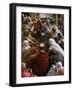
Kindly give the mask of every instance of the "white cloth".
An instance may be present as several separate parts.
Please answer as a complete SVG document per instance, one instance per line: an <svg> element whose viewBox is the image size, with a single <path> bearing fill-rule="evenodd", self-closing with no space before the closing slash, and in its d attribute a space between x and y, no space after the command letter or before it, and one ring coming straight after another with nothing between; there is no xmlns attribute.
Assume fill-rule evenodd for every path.
<svg viewBox="0 0 73 90"><path fill-rule="evenodd" d="M50 69L46 75L49 76L55 76L56 74L56 66L54 65L52 65Z"/></svg>
<svg viewBox="0 0 73 90"><path fill-rule="evenodd" d="M27 40L24 40L22 44L22 54L24 58L28 55L29 55L30 51L31 46L30 48L29 43Z"/></svg>
<svg viewBox="0 0 73 90"><path fill-rule="evenodd" d="M56 69L61 68L62 67L62 63L61 62L57 62L56 65Z"/></svg>
<svg viewBox="0 0 73 90"><path fill-rule="evenodd" d="M50 46L49 50L53 49L57 51L63 55L64 57L64 52L62 48L56 43L54 39L50 38L49 41L49 46Z"/></svg>
<svg viewBox="0 0 73 90"><path fill-rule="evenodd" d="M64 67L63 67L61 62L57 62L56 65L57 75L63 75L64 73Z"/></svg>
<svg viewBox="0 0 73 90"><path fill-rule="evenodd" d="M49 49L49 53L50 57L53 57L51 59L55 65L57 62L62 62L63 67L64 65L64 52L62 48L56 43L54 39L50 38L52 39L49 39L49 47L50 45Z"/></svg>

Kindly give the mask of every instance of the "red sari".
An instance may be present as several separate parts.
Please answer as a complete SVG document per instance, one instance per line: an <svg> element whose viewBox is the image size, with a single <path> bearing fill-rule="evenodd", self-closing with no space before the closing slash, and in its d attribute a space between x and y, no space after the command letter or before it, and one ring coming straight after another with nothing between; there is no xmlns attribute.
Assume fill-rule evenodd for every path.
<svg viewBox="0 0 73 90"><path fill-rule="evenodd" d="M33 65L32 66L32 71L34 74L39 76L44 75L47 73L49 62L48 57L48 53L44 52L40 52L39 55L37 55L36 59Z"/></svg>

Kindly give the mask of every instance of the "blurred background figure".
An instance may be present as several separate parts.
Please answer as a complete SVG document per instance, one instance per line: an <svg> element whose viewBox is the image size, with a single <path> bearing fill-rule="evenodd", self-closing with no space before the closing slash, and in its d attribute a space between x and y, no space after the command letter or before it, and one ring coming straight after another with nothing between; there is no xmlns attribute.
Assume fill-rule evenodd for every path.
<svg viewBox="0 0 73 90"><path fill-rule="evenodd" d="M46 41L47 41L47 40L49 37L50 30L51 32L49 25L48 27L45 20L43 23L42 21L42 25L41 34L41 41L44 41L42 42ZM48 23L48 22L47 21L47 23Z"/></svg>
<svg viewBox="0 0 73 90"><path fill-rule="evenodd" d="M28 62L29 61L29 57L31 54L31 48L28 41L26 40L25 39L22 43L22 62Z"/></svg>
<svg viewBox="0 0 73 90"><path fill-rule="evenodd" d="M57 44L58 43L60 39L64 38L62 34L58 28L57 26L53 25L52 28L52 32L51 32L52 34L52 38L56 40Z"/></svg>
<svg viewBox="0 0 73 90"><path fill-rule="evenodd" d="M57 75L64 75L64 67L63 67L61 62L58 62L56 63Z"/></svg>

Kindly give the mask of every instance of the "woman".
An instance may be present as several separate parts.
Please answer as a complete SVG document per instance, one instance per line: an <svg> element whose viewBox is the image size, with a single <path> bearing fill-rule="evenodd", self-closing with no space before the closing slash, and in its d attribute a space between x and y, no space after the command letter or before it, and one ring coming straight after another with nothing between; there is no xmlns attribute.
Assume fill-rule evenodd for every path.
<svg viewBox="0 0 73 90"><path fill-rule="evenodd" d="M39 76L43 76L46 75L46 74L48 70L49 61L48 60L48 52L47 54L44 50L40 50L39 54L36 56L36 60L35 58L33 65L32 63L32 71L35 75Z"/></svg>
<svg viewBox="0 0 73 90"><path fill-rule="evenodd" d="M56 64L58 62L62 62L62 65L64 65L64 52L62 48L58 45L54 39L50 38L49 41L49 57L53 64Z"/></svg>

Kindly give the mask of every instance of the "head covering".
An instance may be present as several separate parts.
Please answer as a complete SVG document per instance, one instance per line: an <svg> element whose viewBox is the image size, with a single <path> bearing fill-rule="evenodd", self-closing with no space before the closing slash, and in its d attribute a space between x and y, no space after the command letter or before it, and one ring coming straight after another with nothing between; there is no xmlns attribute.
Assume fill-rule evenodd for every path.
<svg viewBox="0 0 73 90"><path fill-rule="evenodd" d="M62 63L61 62L57 62L56 65L56 67L57 69L62 67Z"/></svg>
<svg viewBox="0 0 73 90"><path fill-rule="evenodd" d="M41 36L45 36L45 32L44 34L42 31Z"/></svg>
<svg viewBox="0 0 73 90"><path fill-rule="evenodd" d="M22 69L26 69L26 63L23 62L21 63Z"/></svg>
<svg viewBox="0 0 73 90"><path fill-rule="evenodd" d="M54 31L54 32L58 30L57 26L53 25L52 27L52 31Z"/></svg>
<svg viewBox="0 0 73 90"><path fill-rule="evenodd" d="M28 40L24 40L23 42L23 46L26 46L24 47L29 46L29 44Z"/></svg>
<svg viewBox="0 0 73 90"><path fill-rule="evenodd" d="M50 20L49 19L45 21L47 22L45 23L50 24Z"/></svg>
<svg viewBox="0 0 73 90"><path fill-rule="evenodd" d="M44 43L40 43L40 47L45 47L45 44Z"/></svg>
<svg viewBox="0 0 73 90"><path fill-rule="evenodd" d="M49 41L49 45L51 46L55 44L55 40L52 38L50 38Z"/></svg>
<svg viewBox="0 0 73 90"><path fill-rule="evenodd" d="M30 48L29 43L27 40L24 40L22 44L22 52L24 55L23 54L24 58L30 51L31 46Z"/></svg>
<svg viewBox="0 0 73 90"><path fill-rule="evenodd" d="M50 48L55 50L62 54L64 57L64 52L62 48L58 45L54 39L50 38L49 41L49 46L50 46L49 50Z"/></svg>
<svg viewBox="0 0 73 90"><path fill-rule="evenodd" d="M53 64L50 69L50 71L55 69L57 67Z"/></svg>

